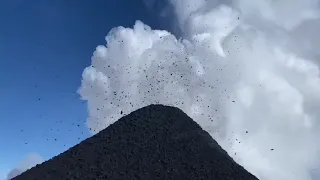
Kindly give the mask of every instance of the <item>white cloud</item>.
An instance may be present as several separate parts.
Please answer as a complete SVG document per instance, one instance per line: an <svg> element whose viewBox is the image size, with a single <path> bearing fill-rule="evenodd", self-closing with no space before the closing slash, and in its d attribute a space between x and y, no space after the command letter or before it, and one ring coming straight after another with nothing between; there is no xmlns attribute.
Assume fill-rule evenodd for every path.
<svg viewBox="0 0 320 180"><path fill-rule="evenodd" d="M39 155L35 153L31 153L29 154L14 168L7 174L7 178L8 180L13 178L17 176L31 168L37 165L37 164L41 164L44 161L42 157Z"/></svg>
<svg viewBox="0 0 320 180"><path fill-rule="evenodd" d="M87 124L93 133L100 131L123 115L148 104L155 103L174 105L185 111L215 138L235 160L262 180L311 180L315 169L319 167L320 133L320 113L318 109L320 101L319 59L318 41L312 41L318 33L311 33L310 28L320 30L318 16L318 0L281 0L277 1L261 0L256 2L229 0L222 4L218 0L212 1L170 0L176 9L177 17L185 39L178 39L167 31L153 30L139 21L131 28L117 27L106 36L107 46L98 46L92 58L92 66L85 69L81 87L79 91L83 99L88 101L89 118Z"/></svg>

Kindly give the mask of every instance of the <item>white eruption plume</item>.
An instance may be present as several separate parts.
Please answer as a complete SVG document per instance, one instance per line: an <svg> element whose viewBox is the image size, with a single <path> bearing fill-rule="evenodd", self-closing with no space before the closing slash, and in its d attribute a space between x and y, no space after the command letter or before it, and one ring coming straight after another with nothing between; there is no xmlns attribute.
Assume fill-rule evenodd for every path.
<svg viewBox="0 0 320 180"><path fill-rule="evenodd" d="M318 0L229 0L225 2L204 0L171 0L170 2L175 9L179 25L184 37L179 39L167 31L155 30L139 21L131 28L118 27L113 29L106 37L107 45L97 47L92 58L92 66L86 68L83 73L82 87L78 90L83 99L88 101L89 117L86 125L95 133L105 128L125 114L149 104L158 103L177 106L188 114L215 138L224 149L239 163L262 180L309 180L316 179L315 171L319 171L320 161L320 113L318 109L320 105L319 52L320 39L317 33L320 28Z"/></svg>

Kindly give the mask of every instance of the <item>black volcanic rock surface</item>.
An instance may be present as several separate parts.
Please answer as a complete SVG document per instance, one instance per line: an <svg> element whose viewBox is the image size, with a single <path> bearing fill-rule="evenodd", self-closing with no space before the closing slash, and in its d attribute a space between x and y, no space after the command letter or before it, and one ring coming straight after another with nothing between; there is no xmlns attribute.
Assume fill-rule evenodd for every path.
<svg viewBox="0 0 320 180"><path fill-rule="evenodd" d="M256 180L258 179L248 172L234 161L211 137L211 136L181 110L174 107L159 105L151 105L146 107L139 109L122 118L97 134L87 139L63 153L29 170L14 178L14 180L134 180L155 180L159 179L164 180L244 180Z"/></svg>

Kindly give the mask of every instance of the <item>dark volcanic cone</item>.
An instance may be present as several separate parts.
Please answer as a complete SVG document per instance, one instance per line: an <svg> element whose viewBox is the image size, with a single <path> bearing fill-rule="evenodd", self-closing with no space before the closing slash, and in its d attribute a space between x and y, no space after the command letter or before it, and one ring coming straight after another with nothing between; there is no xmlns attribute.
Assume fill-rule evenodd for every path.
<svg viewBox="0 0 320 180"><path fill-rule="evenodd" d="M211 137L211 136L181 110L174 107L159 105L151 105L135 111L124 117L92 137L87 139L63 153L17 176L14 180L130 180L134 179L139 180L154 180L158 179L165 180L234 180L256 180L258 179L248 172L234 161Z"/></svg>

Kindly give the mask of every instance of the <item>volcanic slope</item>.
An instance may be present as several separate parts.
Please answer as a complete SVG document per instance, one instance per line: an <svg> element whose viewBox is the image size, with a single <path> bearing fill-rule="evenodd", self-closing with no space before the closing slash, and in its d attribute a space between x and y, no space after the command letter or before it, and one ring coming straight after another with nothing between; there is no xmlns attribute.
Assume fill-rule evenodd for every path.
<svg viewBox="0 0 320 180"><path fill-rule="evenodd" d="M29 170L14 178L14 180L125 180L129 179L144 180L201 180L257 180L257 178L248 172L241 166L236 163L218 144L215 140L194 121L181 110L175 107L160 105L149 105L133 112L121 118L116 122L100 132L57 156Z"/></svg>

